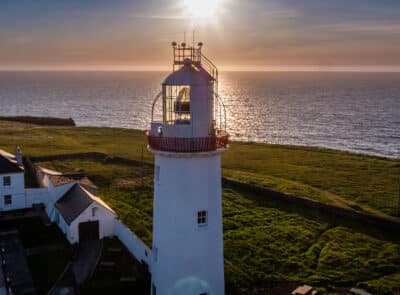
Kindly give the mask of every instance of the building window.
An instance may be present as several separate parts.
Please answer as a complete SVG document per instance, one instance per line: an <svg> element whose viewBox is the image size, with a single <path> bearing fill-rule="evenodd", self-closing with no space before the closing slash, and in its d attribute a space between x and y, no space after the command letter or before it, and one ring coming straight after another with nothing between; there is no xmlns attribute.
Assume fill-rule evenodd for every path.
<svg viewBox="0 0 400 295"><path fill-rule="evenodd" d="M164 123L169 124L190 124L191 117L190 102L190 85L165 85L164 88Z"/></svg>
<svg viewBox="0 0 400 295"><path fill-rule="evenodd" d="M197 220L198 226L207 226L208 222L208 215L207 211L198 211L197 216Z"/></svg>
<svg viewBox="0 0 400 295"><path fill-rule="evenodd" d="M6 186L10 186L11 184L11 177L9 176L4 176L3 179L3 185Z"/></svg>
<svg viewBox="0 0 400 295"><path fill-rule="evenodd" d="M11 205L12 203L12 196L10 195L5 195L4 198L4 204L7 205Z"/></svg>
<svg viewBox="0 0 400 295"><path fill-rule="evenodd" d="M160 177L160 166L156 166L155 169L155 181L158 182Z"/></svg>

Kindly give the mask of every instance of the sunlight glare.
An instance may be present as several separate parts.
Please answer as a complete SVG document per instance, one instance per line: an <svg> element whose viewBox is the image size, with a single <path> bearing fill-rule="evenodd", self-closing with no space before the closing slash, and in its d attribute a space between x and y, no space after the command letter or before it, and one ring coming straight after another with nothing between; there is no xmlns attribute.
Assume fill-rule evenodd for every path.
<svg viewBox="0 0 400 295"><path fill-rule="evenodd" d="M220 1L218 0L184 0L184 3L186 10L190 17L196 18L199 19L210 19L216 16L219 7Z"/></svg>

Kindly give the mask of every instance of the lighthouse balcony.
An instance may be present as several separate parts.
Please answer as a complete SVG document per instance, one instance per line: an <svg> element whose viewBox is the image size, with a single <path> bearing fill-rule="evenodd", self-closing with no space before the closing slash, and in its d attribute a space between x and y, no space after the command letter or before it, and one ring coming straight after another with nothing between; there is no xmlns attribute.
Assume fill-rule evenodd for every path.
<svg viewBox="0 0 400 295"><path fill-rule="evenodd" d="M165 136L161 134L155 134L150 131L147 134L148 144L151 149L160 151L169 152L188 153L207 152L214 151L222 149L226 149L228 145L229 134L225 132L221 132L217 130L214 135L203 137L171 137Z"/></svg>

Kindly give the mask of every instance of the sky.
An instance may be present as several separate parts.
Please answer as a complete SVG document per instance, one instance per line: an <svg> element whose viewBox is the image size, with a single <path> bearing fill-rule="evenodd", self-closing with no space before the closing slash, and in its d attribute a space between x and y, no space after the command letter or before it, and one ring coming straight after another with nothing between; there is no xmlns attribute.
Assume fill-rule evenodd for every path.
<svg viewBox="0 0 400 295"><path fill-rule="evenodd" d="M195 42L200 41L204 43L203 52L223 69L242 70L305 70L334 69L343 70L400 70L400 0L211 0L149 0L145 1L125 0L0 0L0 69L61 69L150 70L169 69L171 65L171 41L183 42L186 31L186 43L192 43L192 32L195 31Z"/></svg>

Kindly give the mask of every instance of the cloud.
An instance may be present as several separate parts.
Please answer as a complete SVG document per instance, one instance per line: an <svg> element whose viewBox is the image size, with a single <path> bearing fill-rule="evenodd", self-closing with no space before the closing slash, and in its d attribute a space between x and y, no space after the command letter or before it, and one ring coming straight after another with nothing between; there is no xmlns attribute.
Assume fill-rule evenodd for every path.
<svg viewBox="0 0 400 295"><path fill-rule="evenodd" d="M42 0L40 1L7 1L7 6L0 0L0 64L24 61L34 63L45 61L62 63L96 63L103 64L134 63L149 64L156 63L167 64L169 60L169 43L173 40L181 41L184 31L196 30L196 38L205 42L205 51L226 64L255 64L259 65L278 64L325 64L334 65L375 64L379 62L386 65L400 64L400 0L338 0L332 1L310 0L254 0L250 1L234 0L221 0L221 10L214 23L195 24L185 15L181 0L173 1L150 0L146 1L130 0L96 0L84 1L74 0L66 1Z"/></svg>
<svg viewBox="0 0 400 295"><path fill-rule="evenodd" d="M295 18L299 17L301 13L298 10L294 9L278 9L274 10L266 10L262 12L262 16L261 17L267 18L284 19Z"/></svg>
<svg viewBox="0 0 400 295"><path fill-rule="evenodd" d="M369 22L363 21L365 22L351 22L339 23L327 26L325 26L325 29L329 29L334 31L343 32L355 32L353 33L362 32L370 33L387 34L396 34L396 35L400 34L400 23L377 23Z"/></svg>
<svg viewBox="0 0 400 295"><path fill-rule="evenodd" d="M163 14L153 15L144 15L134 14L129 16L132 18L140 19L159 20L187 20L188 18L187 16L181 15L175 15L169 14L161 15Z"/></svg>

